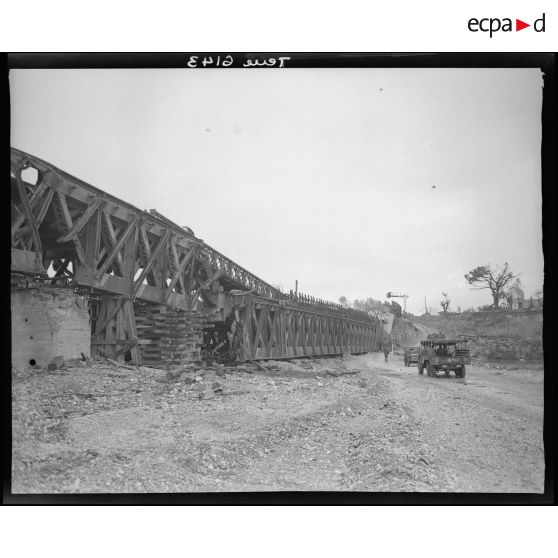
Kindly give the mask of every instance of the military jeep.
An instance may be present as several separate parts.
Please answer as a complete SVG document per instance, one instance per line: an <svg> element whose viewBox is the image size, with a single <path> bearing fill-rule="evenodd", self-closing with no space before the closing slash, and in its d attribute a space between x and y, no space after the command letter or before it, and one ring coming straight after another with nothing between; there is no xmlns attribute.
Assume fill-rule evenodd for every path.
<svg viewBox="0 0 558 558"><path fill-rule="evenodd" d="M467 345L469 340L457 339L447 339L443 338L435 339L431 338L421 342L420 352L418 362L418 373L423 375L425 367L429 377L436 377L438 371L443 371L447 376L452 370L457 378L464 378L466 373L466 365L470 365L471 361L470 353Z"/></svg>
<svg viewBox="0 0 558 558"><path fill-rule="evenodd" d="M404 363L407 367L413 364L417 364L419 361L420 347L404 347Z"/></svg>

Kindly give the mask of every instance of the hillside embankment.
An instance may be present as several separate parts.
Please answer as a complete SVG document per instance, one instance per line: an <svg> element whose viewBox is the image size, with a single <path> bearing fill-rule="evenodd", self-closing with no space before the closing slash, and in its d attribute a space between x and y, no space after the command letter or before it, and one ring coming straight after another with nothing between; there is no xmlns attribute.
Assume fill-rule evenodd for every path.
<svg viewBox="0 0 558 558"><path fill-rule="evenodd" d="M430 333L440 333L451 339L463 335L470 339L471 356L479 360L520 361L524 360L535 361L543 361L543 347L542 338L543 316L542 311L492 311L472 313L414 317L410 320L397 318L392 329L395 333L399 332L405 346L417 344Z"/></svg>

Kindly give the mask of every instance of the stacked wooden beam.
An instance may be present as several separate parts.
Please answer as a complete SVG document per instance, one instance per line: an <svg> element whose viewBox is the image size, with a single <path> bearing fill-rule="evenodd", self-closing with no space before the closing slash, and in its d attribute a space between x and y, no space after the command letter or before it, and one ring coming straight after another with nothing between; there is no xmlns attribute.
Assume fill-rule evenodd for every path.
<svg viewBox="0 0 558 558"><path fill-rule="evenodd" d="M177 310L170 309L163 305L136 304L134 309L139 346L143 363L154 365L174 365L201 360L201 346L203 342L203 328L211 326L206 315L198 312Z"/></svg>

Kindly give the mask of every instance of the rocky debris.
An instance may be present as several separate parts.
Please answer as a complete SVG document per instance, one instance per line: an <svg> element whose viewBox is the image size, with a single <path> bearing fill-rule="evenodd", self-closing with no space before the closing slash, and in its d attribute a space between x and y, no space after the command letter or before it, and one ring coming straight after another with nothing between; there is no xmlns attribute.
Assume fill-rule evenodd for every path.
<svg viewBox="0 0 558 558"><path fill-rule="evenodd" d="M47 366L47 370L51 371L58 370L64 367L65 366L65 362L63 357L61 356L55 356L49 363Z"/></svg>
<svg viewBox="0 0 558 558"><path fill-rule="evenodd" d="M108 357L105 357L105 360L110 363L118 367L123 368L129 370L134 370L137 369L133 366L128 365L124 363Z"/></svg>
<svg viewBox="0 0 558 558"><path fill-rule="evenodd" d="M269 372L269 369L261 363L257 361L254 361L255 366L264 372Z"/></svg>
<svg viewBox="0 0 558 558"><path fill-rule="evenodd" d="M179 370L171 370L167 372L165 376L167 381L171 381L179 379L183 371Z"/></svg>
<svg viewBox="0 0 558 558"><path fill-rule="evenodd" d="M458 386L458 393L439 392L428 381L415 385L416 373L390 380L382 376L380 366L370 364L375 356L317 359L299 361L267 361L262 368L248 362L239 366L197 366L164 370L144 366L124 368L103 360L72 366L46 374L31 370L13 372L13 486L17 492L154 492L272 490L331 490L434 491L469 488L440 458L441 447L453 444L463 455L455 457L456 471L467 461L469 446L463 447L461 434L468 429L478 429L468 438L482 440L486 434L481 423L477 425L475 408L465 407L469 388ZM412 407L402 403L403 394L412 394L421 385L420 408L443 414L454 413L451 423L456 430L447 440L432 439L432 424L426 424ZM508 435L533 439L534 425L524 421ZM497 383L505 382L509 375L498 377L484 369ZM489 437L492 447L505 447ZM480 444L480 456L489 451Z"/></svg>
<svg viewBox="0 0 558 558"><path fill-rule="evenodd" d="M358 373L360 371L356 370L329 370L329 369L325 371L328 375L334 376L336 377L344 375L353 375Z"/></svg>

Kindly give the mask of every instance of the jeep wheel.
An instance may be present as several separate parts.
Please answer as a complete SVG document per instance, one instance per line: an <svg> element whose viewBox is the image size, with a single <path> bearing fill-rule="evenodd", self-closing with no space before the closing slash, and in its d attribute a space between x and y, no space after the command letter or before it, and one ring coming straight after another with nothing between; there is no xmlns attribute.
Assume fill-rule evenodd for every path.
<svg viewBox="0 0 558 558"><path fill-rule="evenodd" d="M462 365L460 368L456 369L456 377L460 378L464 378L466 374L466 369L465 365Z"/></svg>
<svg viewBox="0 0 558 558"><path fill-rule="evenodd" d="M430 362L428 362L427 365L427 373L429 377L436 377L436 371L434 367L432 366Z"/></svg>

